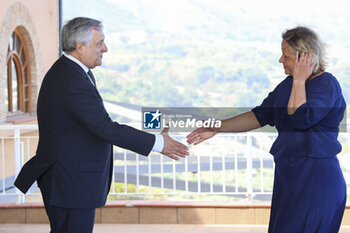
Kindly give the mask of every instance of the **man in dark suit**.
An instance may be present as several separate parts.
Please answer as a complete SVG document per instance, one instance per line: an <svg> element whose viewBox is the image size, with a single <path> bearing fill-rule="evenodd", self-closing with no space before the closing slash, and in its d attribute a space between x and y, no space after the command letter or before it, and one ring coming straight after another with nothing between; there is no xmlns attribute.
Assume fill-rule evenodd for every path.
<svg viewBox="0 0 350 233"><path fill-rule="evenodd" d="M112 121L105 109L100 95L95 85L95 80L90 70L102 64L102 56L107 50L102 29L102 22L93 19L80 17L68 21L61 30L61 41L62 49L65 53L53 65L44 77L38 98L37 113L39 128L39 141L36 155L24 165L15 182L15 186L25 193L36 179L41 190L45 207L50 221L51 233L88 233L92 232L94 222L95 208L104 206L110 187L113 167L112 144L146 156L153 150L175 159L188 156L187 147L169 137L166 131L156 136Z"/></svg>

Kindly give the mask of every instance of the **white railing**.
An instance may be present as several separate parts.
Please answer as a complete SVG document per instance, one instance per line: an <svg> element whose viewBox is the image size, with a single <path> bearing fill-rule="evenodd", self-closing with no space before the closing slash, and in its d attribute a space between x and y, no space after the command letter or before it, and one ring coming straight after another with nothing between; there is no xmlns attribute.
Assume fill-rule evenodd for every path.
<svg viewBox="0 0 350 233"><path fill-rule="evenodd" d="M1 151L1 171L0 173L1 177L1 181L0 202L16 200L17 203L24 203L24 196L19 190L14 187L13 183L16 176L19 172L25 161L29 160L30 156L31 156L30 151L31 140L36 140L39 138L36 136L23 136L22 134L29 131L36 131L39 127L36 125L0 125L0 129Z"/></svg>
<svg viewBox="0 0 350 233"><path fill-rule="evenodd" d="M197 146L191 146L190 151L190 157L176 161L172 160L157 153L152 153L150 156L146 157L123 150L117 149L114 154L115 167L113 181L110 194L118 196L123 195L187 195L207 194L226 195L234 195L247 197L251 201L253 197L259 196L265 200L271 198L272 186L272 179L265 181L264 177L268 172L268 176L273 177L273 165L272 156L267 152L276 135L274 134L250 133L240 133L236 134L221 134L209 141ZM185 134L171 134L179 141L184 141Z"/></svg>
<svg viewBox="0 0 350 233"><path fill-rule="evenodd" d="M206 194L222 196L235 196L247 201L258 200L271 200L274 166L272 157L268 152L277 135L273 133L247 132L249 133L220 134L212 139L197 146L190 146L190 156L179 161L175 161L156 153L152 153L147 157L116 147L114 151L114 169L109 200L125 198L129 199L151 197L148 195L191 196L195 199L197 194ZM6 202L10 201L20 203L25 202L25 196L13 186L14 179L23 165L34 153L38 136L26 136L22 133L31 130L37 130L37 125L20 125L12 126L2 125L0 129L0 137L1 169L0 173L1 179L0 202ZM350 164L346 155L339 155L346 180L349 176ZM347 148L349 137L349 133L341 133L340 136L343 146ZM172 137L179 141L185 142L186 134L172 133ZM34 184L27 194L40 195L38 188Z"/></svg>

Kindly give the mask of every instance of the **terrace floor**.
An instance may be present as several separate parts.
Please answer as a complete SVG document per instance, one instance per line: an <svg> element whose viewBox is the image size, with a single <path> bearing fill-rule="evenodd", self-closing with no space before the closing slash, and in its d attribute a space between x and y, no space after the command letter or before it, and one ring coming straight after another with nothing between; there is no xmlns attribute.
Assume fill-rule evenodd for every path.
<svg viewBox="0 0 350 233"><path fill-rule="evenodd" d="M181 233L229 233L227 232L236 233L267 233L267 226L244 226L222 225L195 225L167 224L95 224L94 233ZM49 233L49 224L0 224L0 233Z"/></svg>
<svg viewBox="0 0 350 233"><path fill-rule="evenodd" d="M231 225L212 225L174 224L95 224L94 233L229 233L267 233L267 226ZM49 233L49 224L0 224L0 233ZM350 233L350 227L342 227L339 233Z"/></svg>

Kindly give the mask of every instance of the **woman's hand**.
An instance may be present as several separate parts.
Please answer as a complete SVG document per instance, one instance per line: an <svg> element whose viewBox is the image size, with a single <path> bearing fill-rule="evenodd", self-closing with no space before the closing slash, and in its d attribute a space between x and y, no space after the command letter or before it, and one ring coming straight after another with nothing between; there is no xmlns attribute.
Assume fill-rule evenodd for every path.
<svg viewBox="0 0 350 233"><path fill-rule="evenodd" d="M287 111L289 115L290 115L294 114L297 109L303 104L307 101L306 96L306 88L305 86L306 80L310 78L312 74L312 72L315 66L315 63L311 63L312 59L312 55L309 53L302 53L299 59L298 60L299 54L299 52L296 53L296 58L293 71L293 84L288 103L288 109Z"/></svg>
<svg viewBox="0 0 350 233"><path fill-rule="evenodd" d="M218 132L213 129L209 128L203 128L203 127L195 130L188 135L187 136L187 143L192 144L193 142L195 146L196 145L216 135L217 133Z"/></svg>
<svg viewBox="0 0 350 233"><path fill-rule="evenodd" d="M299 55L299 51L297 51L296 56L293 72L293 81L298 82L305 83L308 78L310 77L315 66L315 63L312 63L312 57L311 53L301 53L300 57L298 60Z"/></svg>

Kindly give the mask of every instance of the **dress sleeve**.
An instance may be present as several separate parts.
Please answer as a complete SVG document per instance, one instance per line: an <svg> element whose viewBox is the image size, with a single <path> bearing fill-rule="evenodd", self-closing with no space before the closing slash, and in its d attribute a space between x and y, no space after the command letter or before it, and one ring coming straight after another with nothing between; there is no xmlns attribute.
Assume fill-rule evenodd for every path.
<svg viewBox="0 0 350 233"><path fill-rule="evenodd" d="M256 107L252 109L252 111L255 115L261 127L266 126L264 125L268 124L271 126L275 126L274 115L273 110L273 106L275 94L275 91L271 92L270 92L268 96L264 99L261 105Z"/></svg>
<svg viewBox="0 0 350 233"><path fill-rule="evenodd" d="M288 116L291 118L292 125L295 129L300 130L305 130L310 128L318 124L321 120L325 118L328 113L334 108L338 98L341 94L340 85L335 81L330 78L323 79L317 80L311 80L315 82L309 84L306 89L306 103L305 103L298 107L294 114Z"/></svg>

